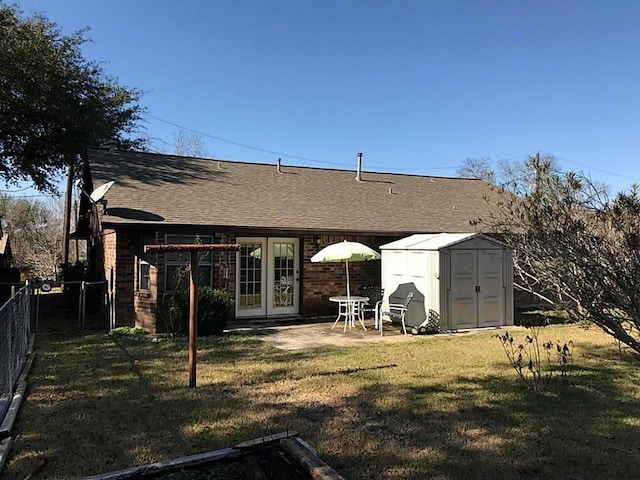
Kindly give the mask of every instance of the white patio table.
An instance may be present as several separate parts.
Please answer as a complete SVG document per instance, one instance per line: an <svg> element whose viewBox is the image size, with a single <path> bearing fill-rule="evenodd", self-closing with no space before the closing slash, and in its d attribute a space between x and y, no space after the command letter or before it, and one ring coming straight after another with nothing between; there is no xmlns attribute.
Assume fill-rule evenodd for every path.
<svg viewBox="0 0 640 480"><path fill-rule="evenodd" d="M340 320L343 317L345 321L344 331L345 333L348 325L351 329L355 324L355 319L359 320L364 330L366 331L364 320L361 314L362 310L362 304L368 301L370 298L363 296L332 296L328 300L339 304L338 315L332 327L332 330Z"/></svg>

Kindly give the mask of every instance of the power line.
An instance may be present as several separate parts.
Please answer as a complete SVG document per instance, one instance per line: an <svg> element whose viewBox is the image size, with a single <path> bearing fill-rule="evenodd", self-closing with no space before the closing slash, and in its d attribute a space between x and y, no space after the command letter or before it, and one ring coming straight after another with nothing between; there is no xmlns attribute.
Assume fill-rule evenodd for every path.
<svg viewBox="0 0 640 480"><path fill-rule="evenodd" d="M566 158L558 156L548 152L540 152L547 155L551 155L558 159L570 164L576 165L581 167L601 173L612 176L627 180L630 180L636 182L640 182L640 179L623 175L596 167L591 166L578 162L573 161Z"/></svg>
<svg viewBox="0 0 640 480"><path fill-rule="evenodd" d="M34 188L34 186L32 185L27 187L26 187L15 190L10 190L0 189L0 192L3 193L16 193L20 192Z"/></svg>
<svg viewBox="0 0 640 480"><path fill-rule="evenodd" d="M153 119L175 127L179 129L191 132L207 138L252 150L311 163L351 168L353 163L339 162L335 162L310 158L269 149L213 135L157 116L149 113L145 115ZM453 170L457 169L462 165L463 161L458 164L450 166L412 167L399 167L394 164L393 172L421 172ZM547 155L551 155L563 161L606 174L618 177L626 180L639 181L637 179L575 162L548 152L540 151ZM518 160L532 156L530 153L526 153L496 160L489 159L489 164L496 164ZM157 137L152 139L171 147L176 147L176 145ZM380 167L372 166L375 170L380 170Z"/></svg>
<svg viewBox="0 0 640 480"><path fill-rule="evenodd" d="M11 198L45 198L43 197L50 198L59 198L63 196L63 194L34 194L32 195L10 195Z"/></svg>
<svg viewBox="0 0 640 480"><path fill-rule="evenodd" d="M219 141L244 148L288 158L295 159L316 164L320 164L344 167L353 167L352 163L340 162L334 162L295 155L264 148L224 138L191 128L169 120L164 119L152 114L146 113L148 117L186 131ZM450 170L456 169L461 165L448 166L426 167L410 167L402 168L394 165L393 172L420 172ZM168 146L174 147L176 145L154 136L153 140L156 140ZM494 162L509 161L520 158L526 155L520 155L510 158L497 160ZM381 168L373 166L374 170Z"/></svg>
<svg viewBox="0 0 640 480"><path fill-rule="evenodd" d="M195 133L202 136L226 143L260 152L267 153L283 157L295 159L313 163L345 166L346 164L342 163L323 161L276 151L243 143L213 135L194 129L179 124L147 113L147 116L156 120L173 126L177 128Z"/></svg>

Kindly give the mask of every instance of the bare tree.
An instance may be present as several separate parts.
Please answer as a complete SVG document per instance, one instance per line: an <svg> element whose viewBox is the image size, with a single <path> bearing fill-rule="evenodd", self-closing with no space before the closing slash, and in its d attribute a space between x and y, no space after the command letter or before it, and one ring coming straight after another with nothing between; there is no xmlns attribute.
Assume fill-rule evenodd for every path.
<svg viewBox="0 0 640 480"><path fill-rule="evenodd" d="M488 157L481 157L477 158L467 158L457 170L457 174L461 177L468 178L479 178L505 189L517 195L525 195L531 193L535 187L536 173L533 165L531 161L527 160L518 161L514 160L502 160L498 161L496 170L491 168L492 160ZM539 164L546 164L549 172L560 173L560 169L556 159L551 155L545 155L538 159Z"/></svg>
<svg viewBox="0 0 640 480"><path fill-rule="evenodd" d="M487 233L503 233L502 239L514 249L514 282L516 288L532 293L555 307L566 310L573 320L589 320L640 354L640 190L634 185L628 193L621 192L612 201L604 188L583 174L558 172L552 162L529 158L525 170L534 172L532 190L517 196L508 188L494 186L494 194L488 200L492 206L490 215L476 222Z"/></svg>
<svg viewBox="0 0 640 480"><path fill-rule="evenodd" d="M477 178L482 179L490 183L495 183L495 173L490 166L491 159L488 157L481 157L479 158L467 158L459 168L458 166L457 172L458 176L466 178Z"/></svg>
<svg viewBox="0 0 640 480"><path fill-rule="evenodd" d="M180 130L174 134L175 152L176 154L180 155L204 158L208 157L209 153L200 134L193 132L188 132L184 130Z"/></svg>
<svg viewBox="0 0 640 480"><path fill-rule="evenodd" d="M27 198L15 198L4 195L0 199L0 214L5 220L12 248L14 266L27 273L28 277L40 279L56 278L61 261L62 247L62 232L59 227L62 221L63 213L62 201L54 199L48 202L35 201Z"/></svg>

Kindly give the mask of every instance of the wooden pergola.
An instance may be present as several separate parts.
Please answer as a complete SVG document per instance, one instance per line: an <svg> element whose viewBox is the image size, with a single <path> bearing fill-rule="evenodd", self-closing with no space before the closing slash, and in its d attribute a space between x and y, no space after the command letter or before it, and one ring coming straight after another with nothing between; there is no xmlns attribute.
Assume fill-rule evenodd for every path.
<svg viewBox="0 0 640 480"><path fill-rule="evenodd" d="M144 245L144 252L155 253L184 252L190 252L190 256L189 311L189 353L188 357L189 367L189 387L196 388L197 342L197 318L198 286L198 253L210 251L237 251L241 248L239 244L158 244L156 245Z"/></svg>

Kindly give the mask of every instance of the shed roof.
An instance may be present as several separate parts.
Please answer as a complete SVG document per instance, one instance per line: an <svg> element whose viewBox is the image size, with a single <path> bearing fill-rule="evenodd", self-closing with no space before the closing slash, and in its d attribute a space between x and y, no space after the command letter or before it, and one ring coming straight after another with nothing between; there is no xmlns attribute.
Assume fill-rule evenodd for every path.
<svg viewBox="0 0 640 480"><path fill-rule="evenodd" d="M470 227L470 220L486 215L489 207L484 198L490 191L483 180L371 172L363 170L360 181L355 180L355 171L282 165L280 173L275 165L207 159L129 151L110 153L105 149L88 149L88 159L94 187L113 180L116 184L107 192L108 214L101 219L104 226L183 225L234 227L305 231L323 231L384 234L398 236L418 232L467 232Z"/></svg>
<svg viewBox="0 0 640 480"><path fill-rule="evenodd" d="M480 238L484 241L498 245L503 246L501 242L481 234L477 233L442 233L438 234L415 234L381 246L380 250L438 250L458 244L474 238Z"/></svg>

